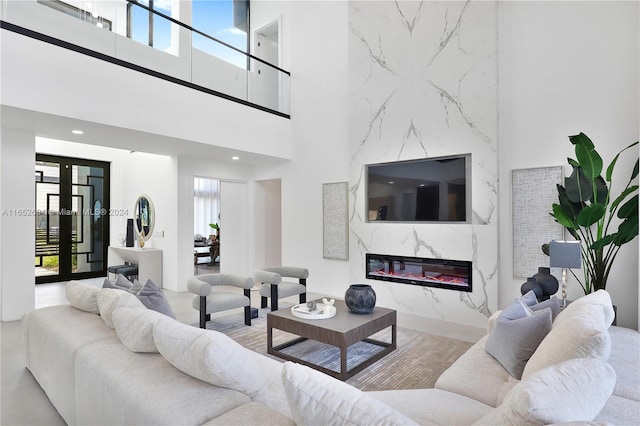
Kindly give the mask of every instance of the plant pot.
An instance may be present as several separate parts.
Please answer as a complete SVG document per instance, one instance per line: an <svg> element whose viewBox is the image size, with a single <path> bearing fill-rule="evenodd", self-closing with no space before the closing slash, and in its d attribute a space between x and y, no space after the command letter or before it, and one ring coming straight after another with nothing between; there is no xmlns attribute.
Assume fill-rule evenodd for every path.
<svg viewBox="0 0 640 426"><path fill-rule="evenodd" d="M351 313L358 314L368 314L372 312L374 308L376 300L376 293L370 285L364 284L352 284L347 290L345 294L345 303Z"/></svg>

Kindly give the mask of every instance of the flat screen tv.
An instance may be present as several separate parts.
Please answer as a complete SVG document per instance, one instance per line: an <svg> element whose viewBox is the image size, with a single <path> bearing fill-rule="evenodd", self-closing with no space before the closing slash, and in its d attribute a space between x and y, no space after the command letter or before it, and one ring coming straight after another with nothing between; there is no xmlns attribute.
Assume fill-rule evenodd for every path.
<svg viewBox="0 0 640 426"><path fill-rule="evenodd" d="M394 222L438 222L469 223L471 219L471 187L470 154L461 155L365 165L367 218L369 222L385 221Z"/></svg>

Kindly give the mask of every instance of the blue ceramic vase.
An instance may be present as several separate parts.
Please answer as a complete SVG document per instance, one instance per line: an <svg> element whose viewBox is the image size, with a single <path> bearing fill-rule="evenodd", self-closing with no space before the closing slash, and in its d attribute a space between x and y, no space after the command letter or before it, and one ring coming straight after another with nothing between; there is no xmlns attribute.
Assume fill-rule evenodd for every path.
<svg viewBox="0 0 640 426"><path fill-rule="evenodd" d="M345 303L349 310L351 312L355 314L368 314L372 312L374 308L376 300L376 293L370 285L364 284L352 284L347 290L345 294Z"/></svg>

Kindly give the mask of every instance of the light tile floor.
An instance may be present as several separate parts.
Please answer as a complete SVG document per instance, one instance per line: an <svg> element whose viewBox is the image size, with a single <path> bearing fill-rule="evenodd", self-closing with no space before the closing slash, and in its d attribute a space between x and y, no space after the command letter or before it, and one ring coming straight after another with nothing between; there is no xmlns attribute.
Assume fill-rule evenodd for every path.
<svg viewBox="0 0 640 426"><path fill-rule="evenodd" d="M0 409L0 426L11 426L65 425L65 423L31 374L25 367L23 359L23 349L21 321L0 323L0 380L1 386ZM432 320L405 314L398 314L398 322L400 326L468 341L475 342L485 334L484 328L471 327L438 320ZM195 296L188 292L176 292L163 290L178 321L188 324L198 323L198 311L191 306ZM36 285L36 308L68 303L65 296L64 283L53 283ZM259 306L260 300L258 287L251 292L252 306ZM100 288L105 278L83 280ZM199 273L216 272L216 268L204 268L201 265ZM229 311L218 314L218 316L239 314L243 311L239 308L237 312ZM309 293L308 300L321 297L321 295ZM297 303L297 296L285 300L293 303Z"/></svg>

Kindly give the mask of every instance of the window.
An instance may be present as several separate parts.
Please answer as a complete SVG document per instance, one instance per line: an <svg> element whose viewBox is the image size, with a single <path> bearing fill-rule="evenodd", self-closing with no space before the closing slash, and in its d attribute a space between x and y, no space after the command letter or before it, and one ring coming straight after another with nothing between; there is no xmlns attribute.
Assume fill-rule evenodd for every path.
<svg viewBox="0 0 640 426"><path fill-rule="evenodd" d="M194 180L194 235L199 234L205 237L211 234L215 234L214 230L208 225L213 223L220 224L220 181L215 179L195 177Z"/></svg>
<svg viewBox="0 0 640 426"><path fill-rule="evenodd" d="M248 52L248 39L247 35L249 2L245 0L197 0L192 2L192 27L243 52ZM246 56L222 44L209 39L194 32L192 42L192 47L212 55L243 68L247 68L247 61Z"/></svg>
<svg viewBox="0 0 640 426"><path fill-rule="evenodd" d="M138 3L147 6L151 11L134 3L127 3L127 37L139 42L163 51L168 51L171 46L171 22L164 18L153 13L151 10L154 10L168 16L171 16L171 0L139 0Z"/></svg>
<svg viewBox="0 0 640 426"><path fill-rule="evenodd" d="M98 1L95 7L92 2L87 2L84 5L85 9L82 9L63 2L58 0L37 0L38 3L49 7L53 9L79 19L107 30L112 31L112 22L104 17L104 12L102 2Z"/></svg>

